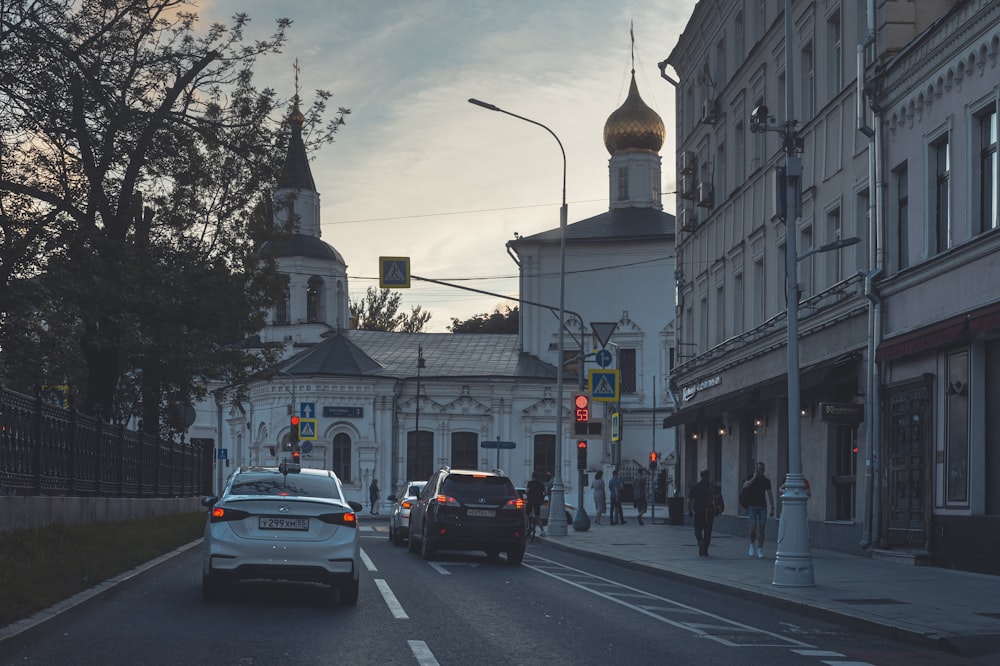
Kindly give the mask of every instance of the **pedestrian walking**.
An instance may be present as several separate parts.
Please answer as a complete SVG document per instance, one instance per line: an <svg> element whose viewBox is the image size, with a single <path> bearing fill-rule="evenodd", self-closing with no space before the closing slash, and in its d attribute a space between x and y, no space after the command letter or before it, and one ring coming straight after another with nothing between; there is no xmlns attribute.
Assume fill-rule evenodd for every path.
<svg viewBox="0 0 1000 666"><path fill-rule="evenodd" d="M598 470L595 475L591 485L594 493L595 511L595 524L601 525L601 517L606 511L606 493L605 482L603 478L603 470Z"/></svg>
<svg viewBox="0 0 1000 666"><path fill-rule="evenodd" d="M545 484L541 481L539 473L536 470L532 475L526 486L526 503L529 520L533 520L540 530L540 535L545 536L545 530L540 521L540 514L546 492Z"/></svg>
<svg viewBox="0 0 1000 666"><path fill-rule="evenodd" d="M640 525L644 525L643 516L647 510L647 486L644 468L640 467L638 470L638 475L633 482L634 496L634 506L637 511L637 520Z"/></svg>
<svg viewBox="0 0 1000 666"><path fill-rule="evenodd" d="M608 483L608 489L611 509L610 514L610 524L614 525L617 524L625 525L622 503L622 486L618 470L614 470L611 479Z"/></svg>
<svg viewBox="0 0 1000 666"><path fill-rule="evenodd" d="M699 556L708 556L708 550L710 545L715 513L711 504L713 489L709 479L709 469L703 469L700 474L700 480L692 486L688 494L688 498L692 503L694 529L699 551Z"/></svg>
<svg viewBox="0 0 1000 666"><path fill-rule="evenodd" d="M748 511L749 529L749 548L748 553L752 558L755 554L759 558L763 558L763 547L768 505L770 506L770 516L774 516L774 501L770 479L765 476L765 466L763 462L757 462L755 474L743 483L741 494L741 504L745 505Z"/></svg>
<svg viewBox="0 0 1000 666"><path fill-rule="evenodd" d="M370 505L370 511L372 515L379 515L380 489L377 480L377 478L373 477L369 487Z"/></svg>

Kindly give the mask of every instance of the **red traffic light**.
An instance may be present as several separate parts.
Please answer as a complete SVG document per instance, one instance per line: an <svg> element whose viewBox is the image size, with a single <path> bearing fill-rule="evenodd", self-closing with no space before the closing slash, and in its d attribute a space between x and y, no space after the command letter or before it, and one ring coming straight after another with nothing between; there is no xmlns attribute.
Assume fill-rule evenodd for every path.
<svg viewBox="0 0 1000 666"><path fill-rule="evenodd" d="M576 394L573 399L573 403L575 418L575 422L588 422L590 414L590 399L588 395L584 394Z"/></svg>
<svg viewBox="0 0 1000 666"><path fill-rule="evenodd" d="M587 449L588 444L586 440L579 440L577 444L578 449L584 450Z"/></svg>
<svg viewBox="0 0 1000 666"><path fill-rule="evenodd" d="M656 451L650 453L649 460L654 463L658 461L658 455Z"/></svg>
<svg viewBox="0 0 1000 666"><path fill-rule="evenodd" d="M300 418L296 415L292 415L290 420L291 426L295 426L299 425Z"/></svg>
<svg viewBox="0 0 1000 666"><path fill-rule="evenodd" d="M301 454L298 450L292 452L292 461L295 463L300 463L300 458Z"/></svg>

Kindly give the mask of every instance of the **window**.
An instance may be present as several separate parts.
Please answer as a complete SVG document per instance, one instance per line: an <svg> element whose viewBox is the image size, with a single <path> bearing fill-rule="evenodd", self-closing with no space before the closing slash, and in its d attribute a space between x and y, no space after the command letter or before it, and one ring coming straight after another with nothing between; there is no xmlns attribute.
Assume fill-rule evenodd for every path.
<svg viewBox="0 0 1000 666"><path fill-rule="evenodd" d="M765 138L766 132L756 132L751 135L752 145L751 150L752 168L756 169L760 167L764 164L765 154ZM763 96L757 98L754 104L754 109L764 105Z"/></svg>
<svg viewBox="0 0 1000 666"><path fill-rule="evenodd" d="M896 213L895 220L896 242L896 257L898 270L903 270L909 266L908 212L908 170L906 162L893 171L896 194Z"/></svg>
<svg viewBox="0 0 1000 666"><path fill-rule="evenodd" d="M826 288L838 283L844 278L844 250L837 250L824 253L826 273ZM842 235L840 209L836 208L827 212L826 221L826 235L824 244L829 244L841 239Z"/></svg>
<svg viewBox="0 0 1000 666"><path fill-rule="evenodd" d="M698 337L700 350L704 351L709 349L709 313L707 293L703 293L699 302L699 333Z"/></svg>
<svg viewBox="0 0 1000 666"><path fill-rule="evenodd" d="M634 348L619 348L620 389L620 392L624 394L633 394L637 392L637 350Z"/></svg>
<svg viewBox="0 0 1000 666"><path fill-rule="evenodd" d="M323 314L322 310L323 280L317 276L313 276L308 280L307 295L307 321L313 323L322 321Z"/></svg>
<svg viewBox="0 0 1000 666"><path fill-rule="evenodd" d="M433 457L433 432L422 430L418 432L412 431L407 432L407 446L406 479L429 479L434 472Z"/></svg>
<svg viewBox="0 0 1000 666"><path fill-rule="evenodd" d="M555 435L540 434L534 436L533 449L533 469L540 472L544 478L554 476L555 472Z"/></svg>
<svg viewBox="0 0 1000 666"><path fill-rule="evenodd" d="M843 67L842 36L840 14L839 8L827 18L827 50L829 57L827 62L828 98L834 99L843 87L842 69Z"/></svg>
<svg viewBox="0 0 1000 666"><path fill-rule="evenodd" d="M716 205L728 197L726 178L726 152L724 142L720 142L716 150L714 193L714 204Z"/></svg>
<svg viewBox="0 0 1000 666"><path fill-rule="evenodd" d="M734 21L734 55L735 63L734 70L738 68L743 61L745 54L744 31L743 10L737 12Z"/></svg>
<svg viewBox="0 0 1000 666"><path fill-rule="evenodd" d="M459 469L478 469L478 435L474 432L454 432L451 436L451 467Z"/></svg>
<svg viewBox="0 0 1000 666"><path fill-rule="evenodd" d="M856 483L858 451L854 439L854 430L851 426L837 425L833 427L833 474L832 478L833 490L833 519L840 521L853 521L856 516Z"/></svg>
<svg viewBox="0 0 1000 666"><path fill-rule="evenodd" d="M742 117L742 113L740 118L734 126L733 139L734 140L733 163L733 186L735 190L743 186L745 178L745 158L746 154L745 143L745 126Z"/></svg>
<svg viewBox="0 0 1000 666"><path fill-rule="evenodd" d="M930 145L931 172L934 178L931 184L932 200L931 212L932 236L932 246L929 255L940 253L949 248L950 225L949 206L950 178L949 145L947 134Z"/></svg>
<svg viewBox="0 0 1000 666"><path fill-rule="evenodd" d="M800 102L801 113L798 119L801 123L807 123L812 117L814 113L814 68L813 45L811 39L801 48L801 80L800 93L801 97Z"/></svg>
<svg viewBox="0 0 1000 666"><path fill-rule="evenodd" d="M798 276L801 287L801 296L808 297L815 294L818 290L816 286L815 273L815 268L817 255L814 254L799 261ZM813 230L812 226L806 226L801 229L799 244L796 252L800 256L812 249L813 249Z"/></svg>
<svg viewBox="0 0 1000 666"><path fill-rule="evenodd" d="M753 0L755 6L754 19L754 38L755 42L759 42L764 36L766 28L766 0Z"/></svg>
<svg viewBox="0 0 1000 666"><path fill-rule="evenodd" d="M629 197L628 166L622 166L618 168L618 184L617 201L627 201Z"/></svg>
<svg viewBox="0 0 1000 666"><path fill-rule="evenodd" d="M286 286L282 296L276 305L275 324L290 324L290 291L288 286Z"/></svg>
<svg viewBox="0 0 1000 666"><path fill-rule="evenodd" d="M721 344L725 339L725 313L726 305L723 285L716 286L715 308L716 312L715 316L714 337L713 341L715 345Z"/></svg>
<svg viewBox="0 0 1000 666"><path fill-rule="evenodd" d="M980 194L978 204L978 232L981 233L998 227L998 181L997 114L995 109L989 109L976 117L975 130L978 136L979 154L978 170L979 190Z"/></svg>
<svg viewBox="0 0 1000 666"><path fill-rule="evenodd" d="M753 270L753 275L752 314L753 320L751 323L754 327L762 324L764 320L766 292L766 285L763 256L754 259Z"/></svg>
<svg viewBox="0 0 1000 666"><path fill-rule="evenodd" d="M721 87L726 83L726 40L724 35L718 42L716 48L716 57L714 78L717 85Z"/></svg>
<svg viewBox="0 0 1000 666"><path fill-rule="evenodd" d="M733 312L732 321L732 329L734 335L740 335L744 330L744 284L742 271L734 275L733 279L732 308Z"/></svg>
<svg viewBox="0 0 1000 666"><path fill-rule="evenodd" d="M333 439L332 462L332 469L342 482L346 484L351 483L351 439L349 435L345 433L337 433Z"/></svg>
<svg viewBox="0 0 1000 666"><path fill-rule="evenodd" d="M969 353L967 349L950 354L948 358L948 382L945 388L946 412L946 458L945 495L949 504L966 505L969 498Z"/></svg>

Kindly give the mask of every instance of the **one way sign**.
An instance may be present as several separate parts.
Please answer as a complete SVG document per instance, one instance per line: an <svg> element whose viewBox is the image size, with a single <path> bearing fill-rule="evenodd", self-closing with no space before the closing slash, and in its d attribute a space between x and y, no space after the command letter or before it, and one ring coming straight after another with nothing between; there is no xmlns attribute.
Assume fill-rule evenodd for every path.
<svg viewBox="0 0 1000 666"><path fill-rule="evenodd" d="M619 370L615 369L589 369L589 383L591 396L594 401L609 402L617 402L619 399Z"/></svg>

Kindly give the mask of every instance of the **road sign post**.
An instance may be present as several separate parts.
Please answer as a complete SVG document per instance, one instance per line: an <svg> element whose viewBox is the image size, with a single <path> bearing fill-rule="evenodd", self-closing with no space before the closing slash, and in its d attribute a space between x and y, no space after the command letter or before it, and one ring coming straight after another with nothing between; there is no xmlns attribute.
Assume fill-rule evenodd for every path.
<svg viewBox="0 0 1000 666"><path fill-rule="evenodd" d="M510 441L501 441L498 436L497 441L483 441L481 444L481 448L492 449L497 449L497 459L496 468L500 469L500 449L512 449L516 448L516 442Z"/></svg>

